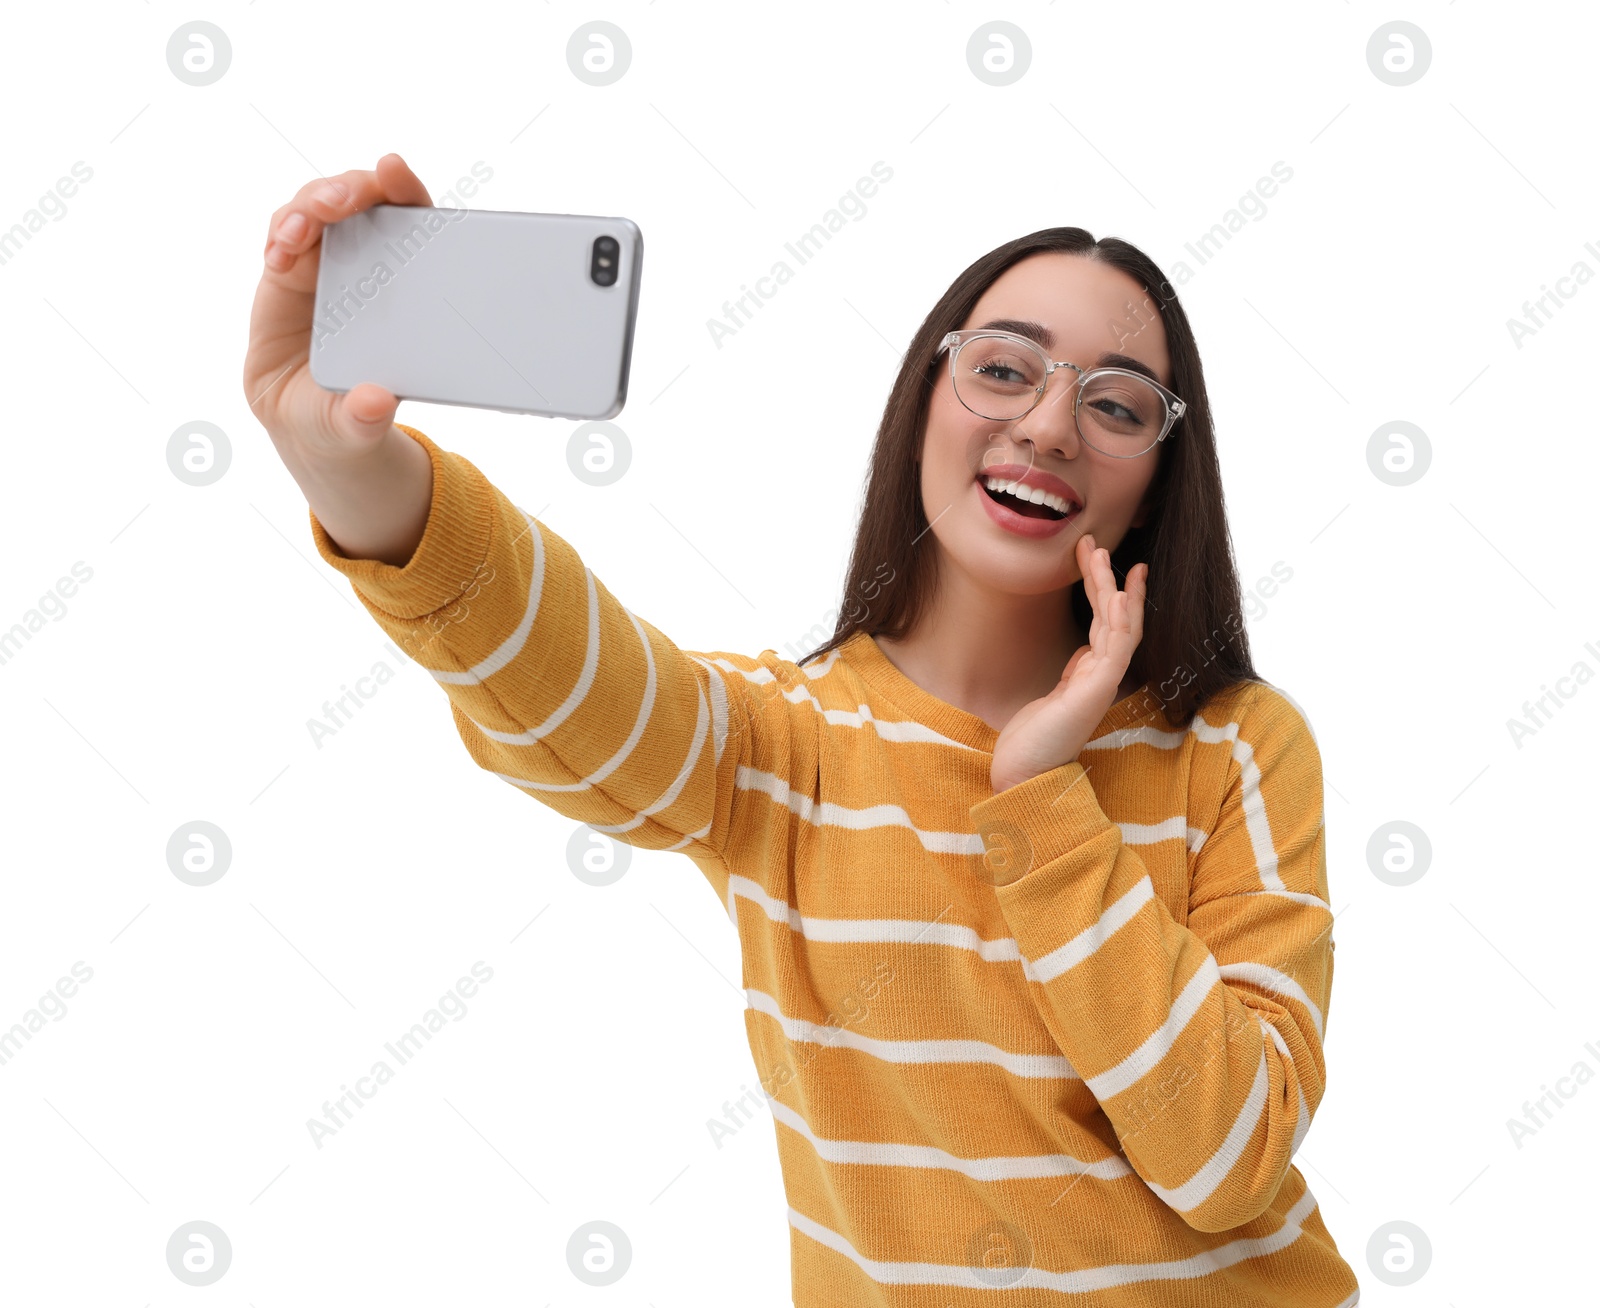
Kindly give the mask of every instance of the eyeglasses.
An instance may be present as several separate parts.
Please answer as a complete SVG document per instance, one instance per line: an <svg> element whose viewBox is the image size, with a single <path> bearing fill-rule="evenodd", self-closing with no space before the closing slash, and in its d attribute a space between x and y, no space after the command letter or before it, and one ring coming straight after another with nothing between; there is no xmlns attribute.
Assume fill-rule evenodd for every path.
<svg viewBox="0 0 1600 1308"><path fill-rule="evenodd" d="M1015 421L1029 414L1041 401L1051 374L1059 368L1072 368L1078 375L1075 381L1074 418L1080 437L1089 446L1112 457L1129 458L1143 454L1167 437L1176 421L1186 412L1186 403L1161 384L1128 369L1109 367L1085 371L1075 363L1050 361L1037 344L1023 336L993 328L948 332L935 355L949 350L953 386L962 404L979 416L1000 421Z"/></svg>

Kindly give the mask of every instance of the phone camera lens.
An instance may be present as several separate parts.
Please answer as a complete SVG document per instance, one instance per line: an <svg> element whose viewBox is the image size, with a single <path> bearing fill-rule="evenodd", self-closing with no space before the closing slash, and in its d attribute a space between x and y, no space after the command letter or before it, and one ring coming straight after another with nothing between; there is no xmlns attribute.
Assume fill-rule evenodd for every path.
<svg viewBox="0 0 1600 1308"><path fill-rule="evenodd" d="M618 274L618 255L620 248L619 242L612 236L600 236L593 242L591 253L590 278L596 285L609 286L615 284Z"/></svg>

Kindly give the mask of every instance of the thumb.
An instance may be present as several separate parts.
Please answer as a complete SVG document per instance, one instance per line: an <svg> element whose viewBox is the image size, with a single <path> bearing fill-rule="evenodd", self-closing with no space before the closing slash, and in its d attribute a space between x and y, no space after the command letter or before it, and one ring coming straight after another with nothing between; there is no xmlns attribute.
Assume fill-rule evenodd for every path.
<svg viewBox="0 0 1600 1308"><path fill-rule="evenodd" d="M1076 667L1090 651L1091 646L1086 643L1077 649L1067 662L1059 680L1058 684L1063 685L1070 681Z"/></svg>
<svg viewBox="0 0 1600 1308"><path fill-rule="evenodd" d="M332 419L335 432L340 439L357 448L365 448L380 442L392 424L399 401L391 392L373 383L362 383L336 398Z"/></svg>

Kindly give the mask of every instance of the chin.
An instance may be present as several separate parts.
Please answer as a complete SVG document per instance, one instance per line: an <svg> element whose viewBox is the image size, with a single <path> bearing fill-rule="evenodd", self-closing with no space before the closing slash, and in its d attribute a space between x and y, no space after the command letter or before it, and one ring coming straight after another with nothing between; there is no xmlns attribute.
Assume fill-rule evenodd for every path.
<svg viewBox="0 0 1600 1308"><path fill-rule="evenodd" d="M1031 542L1018 542L1019 548L979 546L955 550L945 549L956 565L984 589L1021 596L1043 595L1066 590L1080 580L1075 562L1069 552L1065 558L1052 561L1038 557L1041 552Z"/></svg>

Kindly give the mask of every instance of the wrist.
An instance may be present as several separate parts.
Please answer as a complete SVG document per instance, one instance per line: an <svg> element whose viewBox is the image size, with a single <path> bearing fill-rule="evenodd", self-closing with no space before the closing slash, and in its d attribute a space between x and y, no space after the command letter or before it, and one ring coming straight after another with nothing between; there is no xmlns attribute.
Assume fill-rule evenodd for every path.
<svg viewBox="0 0 1600 1308"><path fill-rule="evenodd" d="M1026 782L1037 776L1077 762L1078 750L1074 750L1069 757L1025 760L997 758L991 766L991 787L996 794Z"/></svg>
<svg viewBox="0 0 1600 1308"><path fill-rule="evenodd" d="M422 445L393 424L382 438L367 449L345 455L285 462L305 496L312 511L338 549L349 558L370 559L404 568L421 541L430 511L433 489L432 461Z"/></svg>
<svg viewBox="0 0 1600 1308"><path fill-rule="evenodd" d="M1013 787L1024 783L1048 769L1037 769L1035 770L1021 770L991 771L991 785L993 792L997 795Z"/></svg>

